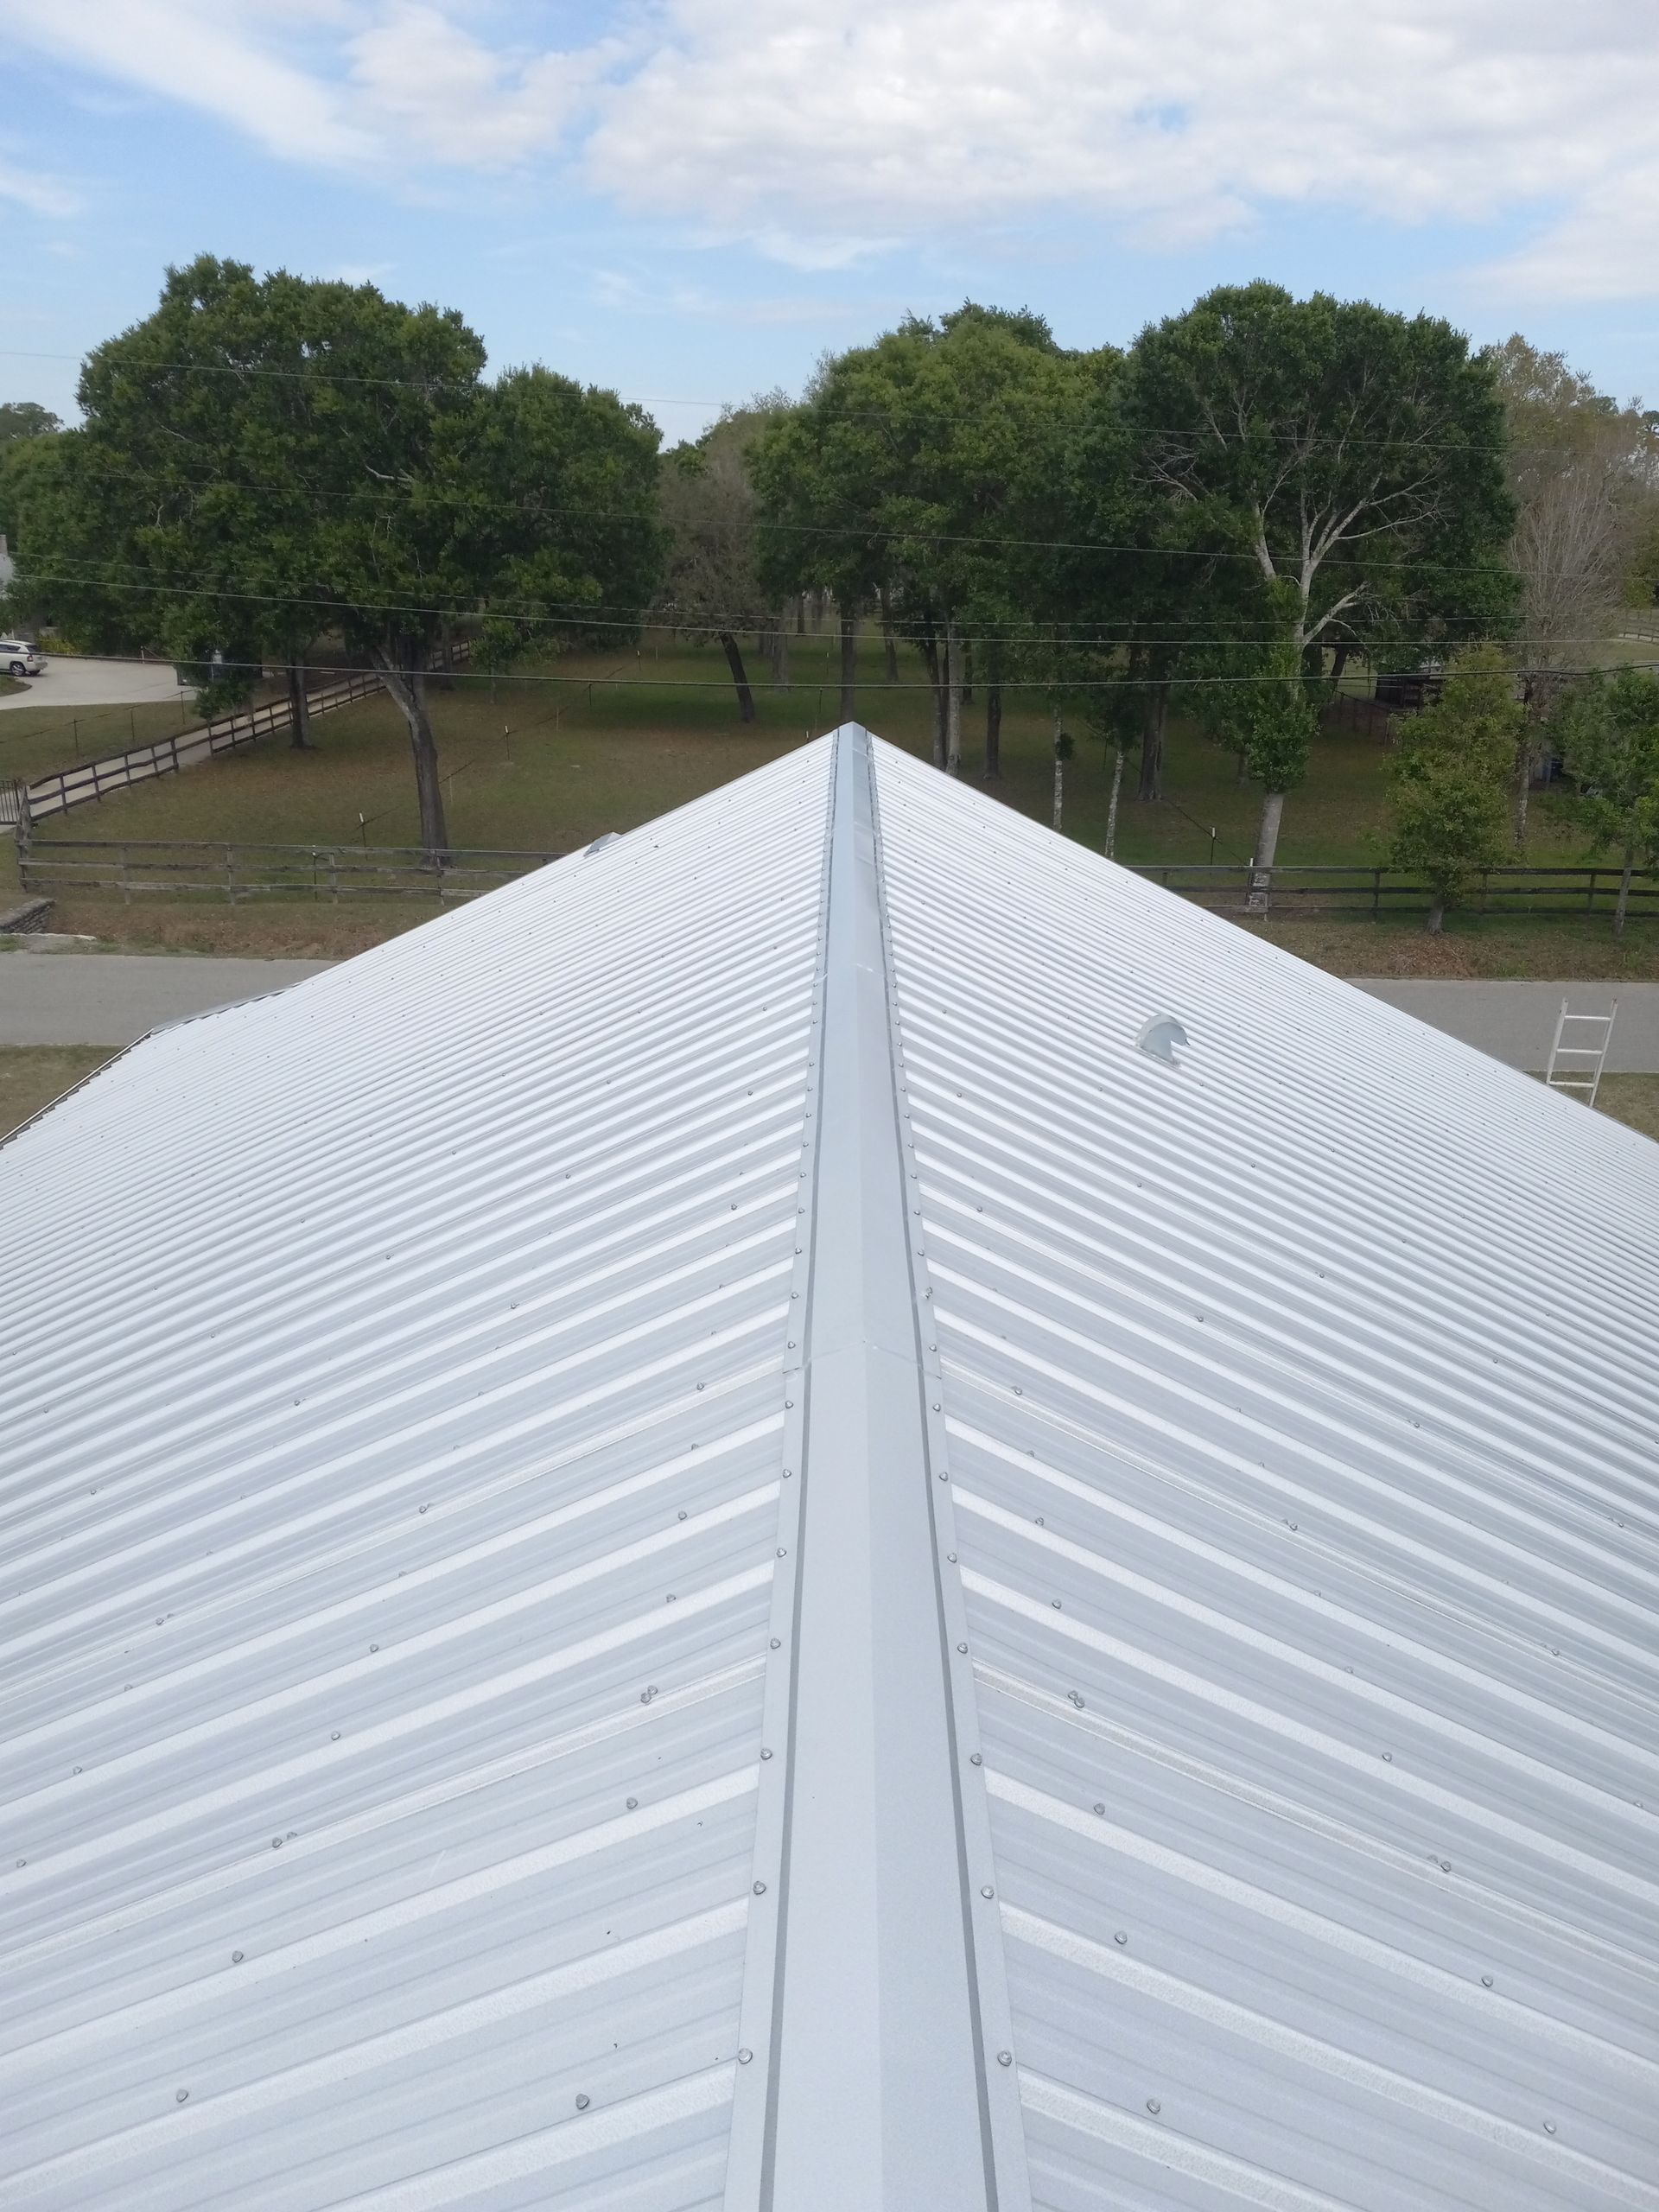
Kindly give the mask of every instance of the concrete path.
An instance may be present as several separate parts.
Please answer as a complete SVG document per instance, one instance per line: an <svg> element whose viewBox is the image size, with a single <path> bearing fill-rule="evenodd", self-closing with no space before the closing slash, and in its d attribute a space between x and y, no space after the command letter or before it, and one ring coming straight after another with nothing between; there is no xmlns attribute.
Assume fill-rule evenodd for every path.
<svg viewBox="0 0 1659 2212"><path fill-rule="evenodd" d="M156 661L96 660L48 657L45 674L25 681L25 688L0 698L0 712L55 707L79 709L118 704L180 701L180 687L171 664Z"/></svg>
<svg viewBox="0 0 1659 2212"><path fill-rule="evenodd" d="M1361 978L1357 986L1510 1065L1536 1073L1546 1069L1563 996L1574 1014L1606 1013L1615 996L1619 1002L1606 1067L1608 1073L1659 1073L1659 983L1453 981ZM1592 1033L1579 1031L1579 1040L1587 1041Z"/></svg>
<svg viewBox="0 0 1659 2212"><path fill-rule="evenodd" d="M32 952L0 952L0 1046L43 1045L127 1045L153 1029L184 1017L281 988L334 964L325 961Z"/></svg>

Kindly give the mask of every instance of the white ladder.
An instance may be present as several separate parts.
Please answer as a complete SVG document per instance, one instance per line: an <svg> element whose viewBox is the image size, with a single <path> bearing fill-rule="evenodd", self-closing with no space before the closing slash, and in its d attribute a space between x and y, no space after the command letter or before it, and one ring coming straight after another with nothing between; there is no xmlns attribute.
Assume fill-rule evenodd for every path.
<svg viewBox="0 0 1659 2212"><path fill-rule="evenodd" d="M1546 1078L1548 1085L1582 1095L1586 1103L1594 1106L1612 1032L1618 1001L1615 996L1606 1014L1571 1014L1567 997L1562 998ZM1569 1024L1580 1025L1578 1033L1588 1033L1593 1041L1576 1044L1563 1042Z"/></svg>

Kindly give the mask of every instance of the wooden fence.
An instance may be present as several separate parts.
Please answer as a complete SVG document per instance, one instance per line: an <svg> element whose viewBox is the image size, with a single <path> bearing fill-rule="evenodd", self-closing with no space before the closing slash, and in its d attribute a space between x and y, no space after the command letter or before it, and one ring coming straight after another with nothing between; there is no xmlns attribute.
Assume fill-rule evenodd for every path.
<svg viewBox="0 0 1659 2212"><path fill-rule="evenodd" d="M22 800L10 819L42 820L114 791L180 771L220 753L245 747L291 726L291 703L285 696L144 746L60 770L20 787ZM369 673L352 673L308 690L308 712L314 718L380 691L380 678ZM429 663L429 671L440 671L466 661L471 650L467 640L435 652Z"/></svg>
<svg viewBox="0 0 1659 2212"><path fill-rule="evenodd" d="M89 893L118 895L126 903L149 896L211 898L233 904L271 899L339 901L345 899L396 898L443 902L467 899L499 887L561 855L551 851L452 850L435 859L416 849L370 847L349 843L296 846L182 842L64 840L26 841L19 849L19 872L23 889L47 897Z"/></svg>
<svg viewBox="0 0 1659 2212"><path fill-rule="evenodd" d="M24 836L18 849L22 887L33 895L97 893L131 900L152 896L210 898L233 903L273 899L321 900L394 898L448 902L491 890L562 855L549 850L454 849L435 860L416 849L366 847L359 844L275 845L148 841L35 840ZM1431 893L1421 875L1383 867L1286 867L1272 871L1271 897L1297 909L1359 912L1372 915L1426 910ZM1611 913L1620 882L1618 868L1562 867L1498 868L1486 875L1468 903L1480 912ZM1134 871L1208 907L1238 910L1246 907L1254 873L1247 864L1138 863ZM1629 901L1632 915L1659 915L1659 870L1635 875Z"/></svg>
<svg viewBox="0 0 1659 2212"><path fill-rule="evenodd" d="M1271 870L1271 897L1307 908L1368 912L1374 918L1386 912L1427 909L1431 895L1424 878L1414 872L1382 867L1280 866ZM1516 867L1491 870L1465 903L1480 912L1612 913L1623 872L1618 867ZM1255 872L1249 865L1194 863L1135 864L1133 870L1198 903L1218 908L1243 908L1247 903ZM1659 871L1642 871L1633 876L1630 896L1630 914L1659 914Z"/></svg>

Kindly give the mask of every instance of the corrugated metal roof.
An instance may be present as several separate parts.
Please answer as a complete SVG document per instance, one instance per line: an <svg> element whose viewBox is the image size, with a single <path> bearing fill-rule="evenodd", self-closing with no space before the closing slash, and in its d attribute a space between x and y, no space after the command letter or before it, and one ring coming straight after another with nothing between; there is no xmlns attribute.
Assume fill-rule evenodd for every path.
<svg viewBox="0 0 1659 2212"><path fill-rule="evenodd" d="M1659 1590L1659 1148L878 747L882 865L954 1497L1034 2205L1583 2207L1659 2203L1659 1953L1655 1600ZM1191 1040L1168 1066L1135 1046L1154 1017L1177 1018Z"/></svg>
<svg viewBox="0 0 1659 2212"><path fill-rule="evenodd" d="M150 1038L0 1153L0 1658L9 1694L0 1721L0 2197L22 2205L687 2208L1362 2207L1368 2212L1659 2205L1655 1783L1659 1150L848 729L656 825L546 871L293 991ZM1185 1029L1173 1066L1136 1046L1156 1018Z"/></svg>
<svg viewBox="0 0 1659 2212"><path fill-rule="evenodd" d="M0 2124L8 2205L700 2205L720 2201L735 2073L772 1596L825 840L826 749L812 748L588 857L575 857L296 989L155 1036L8 1147L0 1227L7 1349L0 1393L0 1628L4 1639Z"/></svg>

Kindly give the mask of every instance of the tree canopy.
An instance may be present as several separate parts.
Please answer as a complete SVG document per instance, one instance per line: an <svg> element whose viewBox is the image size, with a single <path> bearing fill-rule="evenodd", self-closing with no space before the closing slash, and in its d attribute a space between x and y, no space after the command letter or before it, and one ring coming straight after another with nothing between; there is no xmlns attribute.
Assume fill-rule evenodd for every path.
<svg viewBox="0 0 1659 2212"><path fill-rule="evenodd" d="M1484 645L1465 650L1446 672L1440 697L1403 724L1390 779L1394 822L1390 856L1396 866L1422 872L1431 887L1427 930L1439 932L1446 909L1460 901L1484 871L1501 864L1506 851L1505 791L1517 731L1525 716L1515 680L1500 648Z"/></svg>
<svg viewBox="0 0 1659 2212"><path fill-rule="evenodd" d="M1252 710L1265 785L1257 862L1271 864L1282 800L1306 764L1290 689L1321 673L1323 648L1358 645L1376 658L1397 652L1414 664L1506 620L1512 592L1502 551L1514 518L1502 467L1505 422L1493 370L1448 323L1316 294L1301 302L1272 283L1217 288L1185 312L1143 331L1130 354L1121 395L1132 469L1162 519L1160 544L1253 571L1258 589L1234 616L1242 642L1258 642L1276 665L1261 671L1286 687L1281 705Z"/></svg>
<svg viewBox="0 0 1659 2212"><path fill-rule="evenodd" d="M1614 921L1615 934L1623 934L1627 911L1631 875L1637 864L1659 862L1659 681L1644 671L1625 667L1611 675L1594 673L1566 696L1555 718L1555 733L1579 789L1579 807L1597 849L1614 849L1622 859L1622 875Z"/></svg>
<svg viewBox="0 0 1659 2212"><path fill-rule="evenodd" d="M456 312L388 301L373 285L321 283L206 257L168 273L156 312L89 355L79 382L82 426L54 440L22 501L18 585L74 642L91 651L157 650L221 694L247 688L264 663L293 663L327 632L374 668L406 721L414 754L423 844L435 853L447 843L441 779L421 672L433 647L458 617L482 618L485 647L495 656L582 634L582 620L634 621L655 584L658 538L652 511L657 431L637 409L534 367L484 384L484 346Z"/></svg>

